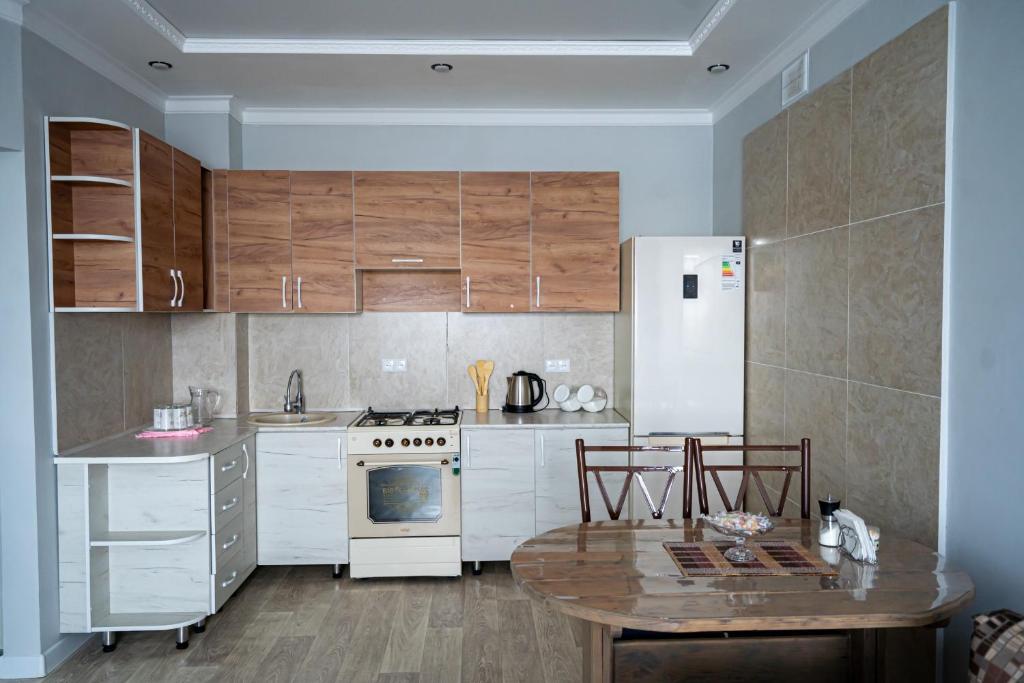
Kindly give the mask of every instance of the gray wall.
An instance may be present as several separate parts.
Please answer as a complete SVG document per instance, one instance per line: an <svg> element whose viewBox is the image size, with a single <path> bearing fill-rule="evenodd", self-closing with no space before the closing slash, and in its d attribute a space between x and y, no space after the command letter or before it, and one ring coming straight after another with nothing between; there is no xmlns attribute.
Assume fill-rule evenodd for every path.
<svg viewBox="0 0 1024 683"><path fill-rule="evenodd" d="M1024 251L1024 212L1021 207L1021 163L1024 158L1020 113L1024 108L1024 52L1019 34L1024 26L1024 4L1017 0L961 0L957 11L951 208L952 212L950 305L949 440L947 518L947 552L951 561L968 570L978 588L976 602L947 629L946 681L964 680L971 614L1006 606L1024 614L1024 547L1021 542L1019 499L1024 488L1023 431L1021 389L1024 383L1024 307L1018 299L1022 288L1015 258Z"/></svg>
<svg viewBox="0 0 1024 683"><path fill-rule="evenodd" d="M170 144L199 159L204 167L213 169L230 168L231 158L229 123L229 114L212 114L167 114L165 118L165 140Z"/></svg>
<svg viewBox="0 0 1024 683"><path fill-rule="evenodd" d="M621 237L670 234L697 235L711 234L712 215L711 190L712 130L709 126L663 127L529 127L367 126L291 126L247 125L243 127L244 168L252 169L463 170L612 170L620 172Z"/></svg>
<svg viewBox="0 0 1024 683"><path fill-rule="evenodd" d="M3 519L4 658L19 657L29 661L50 650L51 659L62 656L58 623L55 467L52 462L48 285L42 116L71 114L111 118L163 135L163 115L28 31L20 31L23 92L4 92L4 98L24 99L24 156L22 177L4 160L2 170L4 191L10 191L13 201L4 203L4 249L0 257L5 286L0 290L6 343L2 356L5 400L0 414L7 440L0 473ZM3 45L17 39L18 29L10 35L0 35ZM26 419L25 406L32 406L31 419ZM19 194L27 200L25 204L15 200Z"/></svg>
<svg viewBox="0 0 1024 683"><path fill-rule="evenodd" d="M946 0L871 0L810 50L810 90L818 88L944 4ZM776 76L714 124L713 201L714 235L742 234L742 141L746 134L782 111L780 81Z"/></svg>

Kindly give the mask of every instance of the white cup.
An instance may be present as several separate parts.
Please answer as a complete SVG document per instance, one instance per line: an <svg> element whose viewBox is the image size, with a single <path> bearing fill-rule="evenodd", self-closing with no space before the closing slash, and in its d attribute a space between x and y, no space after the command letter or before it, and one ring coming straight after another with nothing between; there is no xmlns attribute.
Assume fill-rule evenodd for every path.
<svg viewBox="0 0 1024 683"><path fill-rule="evenodd" d="M593 386L588 384L582 384L577 390L576 395L580 403L586 403L594 399L595 394L595 390Z"/></svg>
<svg viewBox="0 0 1024 683"><path fill-rule="evenodd" d="M595 413L604 410L607 404L607 394L602 388L596 388L593 392L593 397L588 401L580 403L584 411Z"/></svg>
<svg viewBox="0 0 1024 683"><path fill-rule="evenodd" d="M563 383L558 385L554 390L552 394L553 400L557 403L561 403L569 399L573 395L573 391L569 385Z"/></svg>

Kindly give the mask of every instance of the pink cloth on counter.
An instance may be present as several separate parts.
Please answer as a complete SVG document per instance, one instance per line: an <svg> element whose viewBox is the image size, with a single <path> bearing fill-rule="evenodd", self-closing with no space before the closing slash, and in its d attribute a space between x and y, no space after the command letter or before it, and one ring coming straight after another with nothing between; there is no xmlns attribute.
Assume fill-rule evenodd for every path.
<svg viewBox="0 0 1024 683"><path fill-rule="evenodd" d="M212 431L212 427L194 427L189 429L169 431L146 430L135 435L135 438L140 439L177 438L193 438L207 432Z"/></svg>

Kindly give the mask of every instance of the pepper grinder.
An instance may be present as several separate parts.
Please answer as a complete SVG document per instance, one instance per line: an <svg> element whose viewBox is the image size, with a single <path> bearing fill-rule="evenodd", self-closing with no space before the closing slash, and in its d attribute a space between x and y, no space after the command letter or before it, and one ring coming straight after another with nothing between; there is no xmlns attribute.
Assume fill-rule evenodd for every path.
<svg viewBox="0 0 1024 683"><path fill-rule="evenodd" d="M819 499L819 503L821 518L819 536L819 545L825 547L836 548L841 545L841 535L840 526L833 513L840 508L840 500L833 498L830 493L825 499Z"/></svg>

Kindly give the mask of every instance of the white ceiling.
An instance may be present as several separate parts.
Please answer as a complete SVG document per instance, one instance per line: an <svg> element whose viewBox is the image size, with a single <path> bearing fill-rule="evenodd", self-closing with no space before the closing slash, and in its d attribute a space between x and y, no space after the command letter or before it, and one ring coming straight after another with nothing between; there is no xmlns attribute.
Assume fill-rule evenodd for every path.
<svg viewBox="0 0 1024 683"><path fill-rule="evenodd" d="M605 0L294 0L151 0L149 7L158 11L158 22L144 20L146 4L130 0L32 0L26 9L26 26L46 37L57 34L95 48L95 55L125 70L127 76L166 96L233 96L236 111L249 108L464 109L604 109L709 110L773 67L785 52L799 47L798 37L847 15L864 0ZM614 53L590 56L502 56L474 54L401 54L311 54L231 54L191 52L179 40L212 39L231 41L256 38L304 40L379 39L403 47L402 40L483 40L537 40L556 47L564 41L637 41L641 47L664 41L692 41L695 32L708 25L708 13L726 7L692 56L625 56ZM435 74L428 67L439 60L455 65L452 74ZM726 74L710 75L705 67L723 61L733 66ZM175 67L160 73L147 67L148 60L166 60Z"/></svg>
<svg viewBox="0 0 1024 683"><path fill-rule="evenodd" d="M625 0L337 0L299 0L288 2L276 0L150 0L150 4L186 35L197 38L230 37L264 38L489 39L686 40L715 4L715 0L642 0L638 3Z"/></svg>

